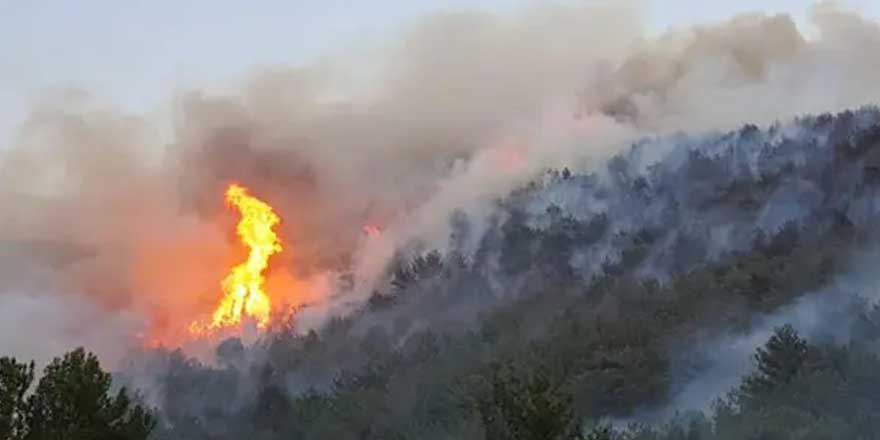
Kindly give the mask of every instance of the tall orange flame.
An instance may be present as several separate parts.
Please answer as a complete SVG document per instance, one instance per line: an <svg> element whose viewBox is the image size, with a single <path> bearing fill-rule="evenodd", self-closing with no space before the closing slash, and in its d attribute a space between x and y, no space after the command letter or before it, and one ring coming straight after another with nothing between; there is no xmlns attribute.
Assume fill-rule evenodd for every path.
<svg viewBox="0 0 880 440"><path fill-rule="evenodd" d="M214 312L210 323L194 322L189 329L195 334L203 334L219 329L240 325L245 317L253 319L261 329L269 325L271 307L270 300L264 289L265 279L263 273L267 267L269 258L274 254L283 250L277 235L273 229L280 221L279 217L268 204L248 194L247 189L234 184L229 186L225 194L227 203L236 207L242 217L237 225L237 233L243 242L250 250L246 261L234 267L221 283L224 295Z"/></svg>

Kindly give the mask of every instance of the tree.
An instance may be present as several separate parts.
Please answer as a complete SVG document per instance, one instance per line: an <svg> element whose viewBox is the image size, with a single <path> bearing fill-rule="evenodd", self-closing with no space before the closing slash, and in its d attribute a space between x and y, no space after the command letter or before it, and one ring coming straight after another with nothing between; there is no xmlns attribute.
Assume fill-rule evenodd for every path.
<svg viewBox="0 0 880 440"><path fill-rule="evenodd" d="M399 261L392 272L392 278L391 283L397 290L404 290L422 280L427 279L439 273L443 267L443 258L439 251L434 250L423 255L417 255L410 261Z"/></svg>
<svg viewBox="0 0 880 440"><path fill-rule="evenodd" d="M25 395L34 379L34 363L26 364L17 362L14 358L2 357L0 361L0 438L12 440L22 438L25 431L26 404Z"/></svg>
<svg viewBox="0 0 880 440"><path fill-rule="evenodd" d="M737 393L741 403L754 402L789 383L801 370L808 358L808 343L800 337L791 325L786 325L776 328L773 334L764 347L759 347L755 355L758 371L744 378L741 386Z"/></svg>
<svg viewBox="0 0 880 440"><path fill-rule="evenodd" d="M507 364L493 363L488 380L488 393L479 400L478 408L488 440L502 439L527 440L548 440L569 438L574 432L575 427L571 406L571 395L544 368L526 365L519 368Z"/></svg>
<svg viewBox="0 0 880 440"><path fill-rule="evenodd" d="M155 424L154 418L150 411L138 404L134 404L126 389L122 388L112 397L110 393L111 375L102 370L96 356L79 348L59 358L55 358L46 368L34 392L27 400L27 431L26 440L133 440L146 439Z"/></svg>

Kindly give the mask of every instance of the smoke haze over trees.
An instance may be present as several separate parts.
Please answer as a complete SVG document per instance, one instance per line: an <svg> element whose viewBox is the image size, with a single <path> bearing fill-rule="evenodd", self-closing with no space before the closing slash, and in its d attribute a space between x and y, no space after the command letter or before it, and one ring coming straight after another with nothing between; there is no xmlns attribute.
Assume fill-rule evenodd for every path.
<svg viewBox="0 0 880 440"><path fill-rule="evenodd" d="M808 38L788 16L747 15L657 37L645 35L634 6L540 6L513 16L456 11L423 19L373 61L337 59L313 66L260 73L235 93L187 92L176 98L169 132L140 115L123 114L77 90L35 109L14 145L0 156L0 204L11 209L0 211L0 331L0 391L0 432L12 438L56 438L64 430L108 430L110 438L197 439L233 438L374 439L781 439L872 438L880 427L879 297L875 272L880 216L880 87L880 24L829 3L820 3L810 11L817 34ZM296 314L270 331L211 344L180 340L180 332L216 299L218 282L238 250L218 197L229 181L245 182L282 216L284 250L269 271L267 289L279 291ZM112 379L84 349L68 352L37 375L30 358L41 364L81 344L97 352L114 373Z"/></svg>
<svg viewBox="0 0 880 440"><path fill-rule="evenodd" d="M810 9L816 33L808 39L788 16L748 15L655 37L645 32L636 5L623 4L542 6L507 15L462 11L426 17L369 56L335 57L319 64L258 72L237 91L184 91L172 98L169 112L154 116L124 113L78 89L46 98L33 110L0 161L0 203L17 209L2 211L3 266L9 280L2 296L5 322L18 322L19 310L48 315L60 328L31 329L68 340L67 345L103 345L102 355L117 361L138 337L180 343L180 330L211 307L220 280L238 248L222 204L222 190L231 181L241 182L268 201L284 219L280 233L289 250L279 255L269 282L292 308L313 303L312 314L299 319L304 331L367 300L397 251L419 240L441 247L449 232L449 216L460 210L477 219L490 215L492 201L539 177L547 169L597 170L612 155L639 139L685 131L692 134L787 120L798 115L855 108L879 100L873 83L880 70L871 54L880 48L878 23L825 2ZM45 360L66 349L55 346L29 354L31 347L17 346L16 352ZM363 225L378 225L384 233L379 237L363 235ZM339 278L353 279L355 287L340 295L349 286Z"/></svg>
<svg viewBox="0 0 880 440"><path fill-rule="evenodd" d="M872 368L876 368L876 279L862 264L876 257L875 210L870 202L876 190L873 155L880 144L880 111L872 109L812 116L764 129L751 126L719 135L647 140L612 158L602 172L582 174L565 169L551 172L503 199L478 238L467 214L455 215L446 253L419 248L398 256L388 273L389 282L356 311L307 333L280 330L247 347L232 339L218 347L214 367L178 351L146 352L123 376L149 390L167 425L156 428L158 438L264 435L300 438L560 438L577 433L635 438L740 438L752 435L799 439L846 432L841 438L870 438L875 429ZM668 148L663 158L646 164L643 154L664 144Z"/></svg>

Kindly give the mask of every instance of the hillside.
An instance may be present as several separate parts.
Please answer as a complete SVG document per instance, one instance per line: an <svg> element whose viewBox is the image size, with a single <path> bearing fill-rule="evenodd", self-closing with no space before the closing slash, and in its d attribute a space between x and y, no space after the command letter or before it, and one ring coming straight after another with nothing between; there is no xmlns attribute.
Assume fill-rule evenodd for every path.
<svg viewBox="0 0 880 440"><path fill-rule="evenodd" d="M120 375L147 390L146 397L161 408L157 439L262 438L354 439L563 438L578 430L595 438L871 438L880 426L880 380L875 377L880 321L871 271L880 184L880 110L870 108L833 115L810 116L764 129L748 125L735 132L697 136L683 135L643 140L593 174L557 169L499 201L492 216L484 220L455 214L449 245L440 252L415 246L388 271L388 284L354 315L335 318L322 328L304 335L278 330L249 347L230 339L217 349L217 366L202 364L178 352L150 352Z"/></svg>

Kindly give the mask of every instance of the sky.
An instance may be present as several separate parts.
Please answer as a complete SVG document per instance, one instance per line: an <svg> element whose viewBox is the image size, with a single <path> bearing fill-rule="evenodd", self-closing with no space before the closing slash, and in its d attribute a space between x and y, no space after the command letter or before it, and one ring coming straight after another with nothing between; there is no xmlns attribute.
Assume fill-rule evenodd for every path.
<svg viewBox="0 0 880 440"><path fill-rule="evenodd" d="M257 2L225 0L85 0L74 2L47 0L0 0L0 149L4 146L35 100L48 91L67 86L79 86L129 111L148 111L168 101L175 91L236 79L259 67L301 65L326 53L342 51L355 46L380 44L420 16L443 10L473 8L496 11L510 11L540 2L533 0L380 0L354 2L343 0L308 1L296 0L265 0ZM803 23L812 0L632 0L642 4L649 27L656 31L708 21L717 21L745 11L790 12ZM843 3L880 18L880 2L873 0L855 0Z"/></svg>

